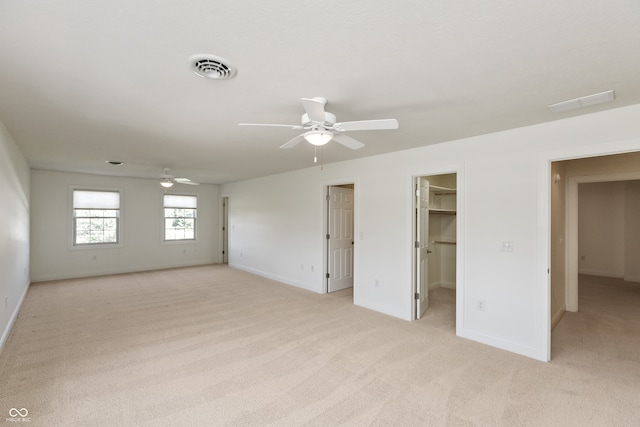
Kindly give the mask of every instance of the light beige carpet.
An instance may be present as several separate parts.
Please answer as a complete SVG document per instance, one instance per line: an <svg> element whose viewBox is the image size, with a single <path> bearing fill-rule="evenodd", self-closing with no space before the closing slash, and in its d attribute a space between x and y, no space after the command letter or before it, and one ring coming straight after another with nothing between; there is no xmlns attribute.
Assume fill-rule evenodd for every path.
<svg viewBox="0 0 640 427"><path fill-rule="evenodd" d="M218 265L33 284L5 349L0 356L0 422L8 424L10 408L28 408L31 426L240 426L245 425L474 426L640 426L640 288L613 284L606 293L597 285L581 285L581 313L567 314L553 333L554 361L545 364L454 336L454 292L441 289L432 293L432 310L421 321L407 322L354 306L349 290L327 295L318 295ZM613 303L600 303L610 293L621 293L628 306L618 311Z"/></svg>

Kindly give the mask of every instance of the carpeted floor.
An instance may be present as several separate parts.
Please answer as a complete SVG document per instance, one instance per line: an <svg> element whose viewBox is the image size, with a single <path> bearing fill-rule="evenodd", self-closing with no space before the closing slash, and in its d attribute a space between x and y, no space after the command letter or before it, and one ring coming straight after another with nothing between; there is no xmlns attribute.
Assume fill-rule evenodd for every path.
<svg viewBox="0 0 640 427"><path fill-rule="evenodd" d="M553 333L553 361L545 364L454 336L454 292L443 289L432 292L432 308L421 321L407 322L353 306L350 290L327 295L314 294L219 265L33 284L8 342L0 357L0 422L11 423L10 408L27 408L31 426L240 426L244 425L471 426L639 426L640 418L640 287L619 283L600 283L597 278L586 278L580 285L580 313L567 313Z"/></svg>

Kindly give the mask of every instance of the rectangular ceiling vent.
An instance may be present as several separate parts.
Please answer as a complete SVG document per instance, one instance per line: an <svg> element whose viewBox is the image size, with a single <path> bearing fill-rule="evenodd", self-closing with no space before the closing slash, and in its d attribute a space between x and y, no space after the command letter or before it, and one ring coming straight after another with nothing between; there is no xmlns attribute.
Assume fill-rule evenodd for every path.
<svg viewBox="0 0 640 427"><path fill-rule="evenodd" d="M614 90L607 91L578 98L557 103L548 105L549 109L554 113L558 113L590 106L602 103L611 102L615 99L615 95Z"/></svg>

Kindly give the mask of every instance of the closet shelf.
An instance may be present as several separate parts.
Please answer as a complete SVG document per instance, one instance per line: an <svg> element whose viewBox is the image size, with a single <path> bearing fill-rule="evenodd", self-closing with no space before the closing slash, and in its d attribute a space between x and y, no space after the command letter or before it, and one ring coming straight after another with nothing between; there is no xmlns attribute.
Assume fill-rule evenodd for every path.
<svg viewBox="0 0 640 427"><path fill-rule="evenodd" d="M429 187L430 191L432 191L437 195L441 195L456 194L456 190L455 188L451 188L434 185L430 185Z"/></svg>
<svg viewBox="0 0 640 427"><path fill-rule="evenodd" d="M456 245L456 241L442 240L435 240L434 243L439 244L447 244Z"/></svg>
<svg viewBox="0 0 640 427"><path fill-rule="evenodd" d="M433 208L429 209L429 214L451 215L456 215L456 211L455 210L445 209L434 209Z"/></svg>

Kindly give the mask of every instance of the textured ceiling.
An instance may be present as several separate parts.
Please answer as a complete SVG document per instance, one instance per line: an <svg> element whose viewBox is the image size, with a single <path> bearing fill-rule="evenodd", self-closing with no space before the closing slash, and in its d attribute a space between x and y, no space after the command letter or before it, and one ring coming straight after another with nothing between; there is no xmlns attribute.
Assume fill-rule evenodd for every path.
<svg viewBox="0 0 640 427"><path fill-rule="evenodd" d="M33 168L157 178L167 166L177 175L215 184L313 166L313 147L305 143L284 151L278 147L298 133L287 128L253 128L236 126L240 122L297 124L303 111L299 98L321 96L328 99L327 109L341 121L388 118L398 118L399 130L350 132L367 146L355 152L333 142L321 149L325 163L394 151L640 103L640 3L631 0L502 1L485 2L440 0L392 1L371 0L343 1L205 1L173 2L144 0L99 2L2 0L0 4L0 117ZM189 69L188 58L197 53L211 53L227 59L238 67L238 74L233 80L219 81L198 77ZM548 104L611 89L616 91L616 102L560 114L550 113ZM106 159L126 162L118 168L104 164Z"/></svg>

